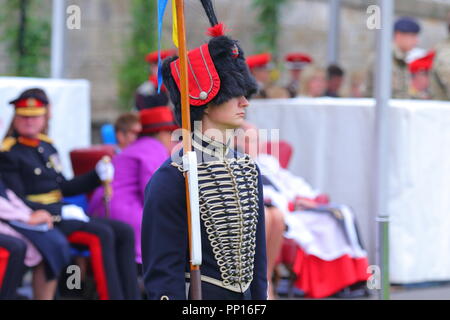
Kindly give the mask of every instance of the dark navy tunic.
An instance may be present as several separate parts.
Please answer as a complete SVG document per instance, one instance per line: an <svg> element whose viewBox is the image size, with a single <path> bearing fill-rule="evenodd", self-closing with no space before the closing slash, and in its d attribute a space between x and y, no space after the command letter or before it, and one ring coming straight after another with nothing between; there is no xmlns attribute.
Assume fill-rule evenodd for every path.
<svg viewBox="0 0 450 320"><path fill-rule="evenodd" d="M267 299L267 277L264 211L261 177L258 167L248 157L230 150L222 144L207 139L204 135L200 144L192 143L198 157L200 210L201 216L202 264L201 268L203 299ZM142 252L145 287L150 299L187 299L187 283L189 279L189 260L185 181L179 159L168 159L155 173L146 188L142 227ZM221 158L216 157L215 151L223 152L228 160L221 165ZM224 170L228 165L232 178ZM216 189L220 190L221 195L213 195ZM234 198L237 193L239 200L237 206ZM229 191L233 188L237 189L236 194ZM216 221L210 220L212 216L217 217ZM208 207L205 202L214 203ZM206 149L214 152L205 153ZM229 181L234 181L231 187Z"/></svg>

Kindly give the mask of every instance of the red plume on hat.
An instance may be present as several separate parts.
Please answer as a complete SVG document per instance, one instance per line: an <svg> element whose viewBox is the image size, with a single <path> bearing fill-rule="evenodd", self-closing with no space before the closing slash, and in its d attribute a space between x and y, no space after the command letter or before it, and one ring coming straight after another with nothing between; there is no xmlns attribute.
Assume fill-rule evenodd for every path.
<svg viewBox="0 0 450 320"><path fill-rule="evenodd" d="M207 34L211 37L216 37L223 36L225 33L225 25L222 23L218 23L218 24L209 28L208 29Z"/></svg>

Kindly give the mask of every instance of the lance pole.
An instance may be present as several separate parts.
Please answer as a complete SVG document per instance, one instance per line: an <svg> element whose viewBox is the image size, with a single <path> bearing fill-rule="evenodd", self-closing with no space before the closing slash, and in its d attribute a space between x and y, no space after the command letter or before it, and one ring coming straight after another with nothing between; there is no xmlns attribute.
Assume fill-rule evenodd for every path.
<svg viewBox="0 0 450 320"><path fill-rule="evenodd" d="M190 108L188 88L187 55L184 7L184 0L175 0L176 6L176 12L179 52L180 82L182 117L183 161L183 166L185 173L185 179L187 206L187 214L190 256L190 286L191 298L194 300L202 300L201 289L201 275L200 271L201 259L201 247L199 223L198 200L197 161L196 161L195 152L192 152Z"/></svg>

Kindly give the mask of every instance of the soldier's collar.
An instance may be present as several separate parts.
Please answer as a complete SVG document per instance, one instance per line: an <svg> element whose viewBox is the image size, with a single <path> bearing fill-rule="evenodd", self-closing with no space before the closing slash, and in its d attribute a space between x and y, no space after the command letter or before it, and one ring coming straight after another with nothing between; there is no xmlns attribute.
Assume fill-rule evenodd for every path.
<svg viewBox="0 0 450 320"><path fill-rule="evenodd" d="M199 131L195 130L193 135L192 144L194 150L201 152L203 156L209 156L215 158L222 159L228 157L232 154L230 146L231 139L225 144L215 140L204 134Z"/></svg>
<svg viewBox="0 0 450 320"><path fill-rule="evenodd" d="M17 141L19 143L23 145L31 147L35 147L39 146L40 142L43 141L51 144L53 143L52 141L47 135L43 134L40 134L36 137L38 138L29 138L22 136L18 136Z"/></svg>
<svg viewBox="0 0 450 320"><path fill-rule="evenodd" d="M36 138L28 138L23 136L19 136L17 139L18 143L19 143L26 146L31 147L38 147L40 143L40 139Z"/></svg>

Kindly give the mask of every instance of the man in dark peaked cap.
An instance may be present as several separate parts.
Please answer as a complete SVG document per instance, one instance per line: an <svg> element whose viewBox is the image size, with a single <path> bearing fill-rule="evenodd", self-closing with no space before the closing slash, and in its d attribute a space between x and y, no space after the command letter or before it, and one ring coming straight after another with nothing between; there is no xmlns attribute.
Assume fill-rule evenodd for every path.
<svg viewBox="0 0 450 320"><path fill-rule="evenodd" d="M193 133L193 150L197 153L198 165L198 179L202 249L201 284L203 300L217 300L267 299L267 269L265 243L265 227L261 177L258 167L248 155L233 151L226 138L226 131L239 128L244 121L245 109L249 104L247 98L257 90L257 85L246 64L243 51L237 42L223 34L223 25L215 23L209 31L213 37L208 43L189 51L188 58L190 67L188 73L191 118ZM152 177L146 189L142 228L142 252L145 287L150 299L187 299L189 283L189 257L185 183L182 163L178 153L167 160ZM176 56L164 61L163 69L164 82L174 106L176 120L181 123L181 101L180 96L179 61Z"/></svg>

